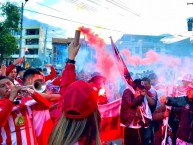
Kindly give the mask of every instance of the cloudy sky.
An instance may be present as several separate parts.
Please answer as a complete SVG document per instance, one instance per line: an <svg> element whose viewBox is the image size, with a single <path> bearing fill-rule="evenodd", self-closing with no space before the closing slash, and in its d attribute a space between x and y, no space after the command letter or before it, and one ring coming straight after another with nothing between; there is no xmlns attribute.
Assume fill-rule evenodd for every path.
<svg viewBox="0 0 193 145"><path fill-rule="evenodd" d="M24 16L30 19L38 20L40 22L48 24L52 26L60 28L63 30L62 34L64 38L67 37L73 37L74 33L74 30L81 26L84 26L93 29L94 32L98 34L107 41L109 40L108 36L112 36L115 39L117 39L125 33L130 34L136 34L157 35L169 33L172 34L182 34L187 32L187 17L193 17L193 5L187 5L187 2L193 2L193 0L29 0L25 5ZM21 6L21 3L26 1L24 0L8 0L12 2L16 2L18 6ZM0 0L1 3L6 0Z"/></svg>

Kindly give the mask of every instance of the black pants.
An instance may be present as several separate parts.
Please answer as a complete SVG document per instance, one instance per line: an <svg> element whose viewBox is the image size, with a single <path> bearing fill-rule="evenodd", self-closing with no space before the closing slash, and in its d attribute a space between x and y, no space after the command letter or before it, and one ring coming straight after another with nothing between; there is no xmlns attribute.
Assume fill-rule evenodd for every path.
<svg viewBox="0 0 193 145"><path fill-rule="evenodd" d="M142 137L143 135L143 144L146 145L153 145L153 128L151 127L153 127L151 123L149 126L150 127L144 128L143 127L142 135L143 133Z"/></svg>
<svg viewBox="0 0 193 145"><path fill-rule="evenodd" d="M142 136L142 129L141 128L139 129L135 129L126 127L124 130L124 141L125 145L143 145Z"/></svg>

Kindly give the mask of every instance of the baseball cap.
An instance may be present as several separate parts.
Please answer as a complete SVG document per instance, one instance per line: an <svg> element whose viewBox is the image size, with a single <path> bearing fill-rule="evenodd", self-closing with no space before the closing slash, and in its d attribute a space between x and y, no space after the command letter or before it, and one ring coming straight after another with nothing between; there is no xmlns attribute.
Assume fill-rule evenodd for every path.
<svg viewBox="0 0 193 145"><path fill-rule="evenodd" d="M105 77L100 74L102 73L97 72L93 72L95 73L91 74L91 78L88 82L88 83L92 83L91 82L95 84L99 84L97 83L101 80L106 81L106 78Z"/></svg>
<svg viewBox="0 0 193 145"><path fill-rule="evenodd" d="M82 119L87 117L94 112L94 111L97 107L97 94L96 92L90 84L82 80L78 80L66 88L66 90L63 95L63 109L64 113L67 118L78 119Z"/></svg>

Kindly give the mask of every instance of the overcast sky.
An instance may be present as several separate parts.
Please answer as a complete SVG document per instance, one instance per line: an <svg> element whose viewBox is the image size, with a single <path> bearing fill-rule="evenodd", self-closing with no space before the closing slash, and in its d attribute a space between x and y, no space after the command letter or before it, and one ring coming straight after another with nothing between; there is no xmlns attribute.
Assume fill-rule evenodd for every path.
<svg viewBox="0 0 193 145"><path fill-rule="evenodd" d="M43 23L49 24L49 25L61 28L64 30L64 37L73 37L74 33L74 30L81 26L89 27L103 38L108 41L110 39L107 37L111 36L115 39L119 38L123 33L132 34L136 34L157 35L169 33L172 34L182 34L187 32L187 17L193 17L193 5L187 5L187 2L193 2L193 0L127 0L28 0L25 6L24 15L29 18L37 20ZM26 1L18 0L9 0L12 1L17 2L18 6L21 6L21 3ZM0 0L1 2L5 0ZM29 12L34 11L36 12Z"/></svg>

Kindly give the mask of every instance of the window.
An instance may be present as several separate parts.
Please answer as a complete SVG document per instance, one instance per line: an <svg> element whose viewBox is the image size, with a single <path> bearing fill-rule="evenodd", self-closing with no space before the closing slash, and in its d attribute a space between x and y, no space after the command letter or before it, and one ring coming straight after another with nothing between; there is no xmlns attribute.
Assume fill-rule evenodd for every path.
<svg viewBox="0 0 193 145"><path fill-rule="evenodd" d="M38 55L38 48L34 48L32 49L28 49L25 51L25 55Z"/></svg>
<svg viewBox="0 0 193 145"><path fill-rule="evenodd" d="M39 29L26 29L26 35L39 35Z"/></svg>
<svg viewBox="0 0 193 145"><path fill-rule="evenodd" d="M11 35L16 36L16 35L20 35L21 33L21 31L20 30L16 31L15 30L11 30Z"/></svg>
<svg viewBox="0 0 193 145"><path fill-rule="evenodd" d="M26 39L26 45L35 45L39 44L39 39L35 38L36 39Z"/></svg>

